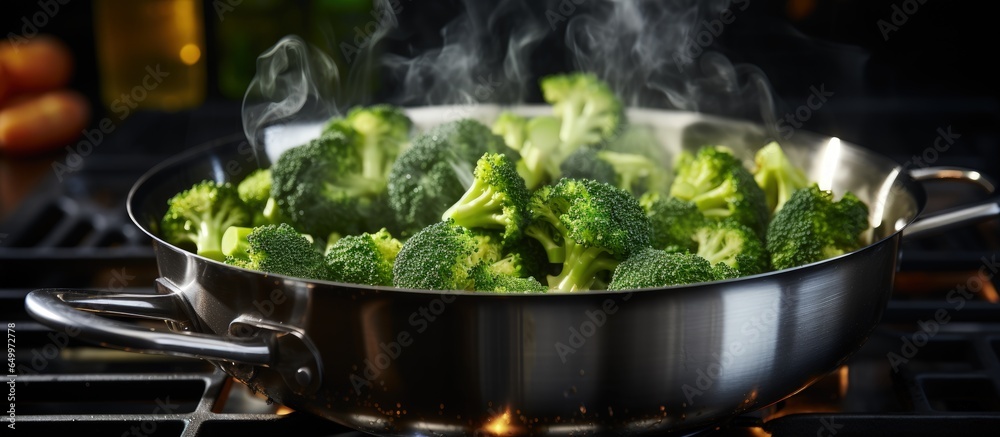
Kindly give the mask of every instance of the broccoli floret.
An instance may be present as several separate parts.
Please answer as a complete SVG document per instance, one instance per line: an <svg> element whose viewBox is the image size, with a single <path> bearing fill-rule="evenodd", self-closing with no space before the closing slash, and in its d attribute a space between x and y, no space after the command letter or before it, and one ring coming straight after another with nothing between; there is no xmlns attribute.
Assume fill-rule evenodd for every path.
<svg viewBox="0 0 1000 437"><path fill-rule="evenodd" d="M551 262L562 263L559 275L547 277L549 288L565 291L589 290L601 272L614 270L620 261L637 251L649 246L650 223L638 201L631 194L612 185L591 180L563 178L553 186L547 186L533 194L531 203L534 222L529 227L526 235L536 239L545 247Z"/></svg>
<svg viewBox="0 0 1000 437"><path fill-rule="evenodd" d="M772 268L783 269L819 261L852 251L864 245L863 234L869 228L868 207L852 193L846 193L839 201L835 201L832 192L819 189L817 184L795 191L791 197L775 215L768 228L766 239L766 249L770 253Z"/></svg>
<svg viewBox="0 0 1000 437"><path fill-rule="evenodd" d="M356 284L362 284L378 286L393 286L393 266L402 244L384 228L374 234L366 233L340 238L328 248L325 258L330 274L330 279L334 281Z"/></svg>
<svg viewBox="0 0 1000 437"><path fill-rule="evenodd" d="M717 263L712 266L713 276L714 274L714 280L721 280L732 279L737 278L744 275L741 272L735 269L724 263Z"/></svg>
<svg viewBox="0 0 1000 437"><path fill-rule="evenodd" d="M640 198L640 202L650 220L652 228L651 244L653 248L675 252L681 252L686 251L695 252L699 245L693 238L696 231L703 226L707 221L694 204L690 202L667 196L662 196L651 191Z"/></svg>
<svg viewBox="0 0 1000 437"><path fill-rule="evenodd" d="M360 174L363 178L380 183L379 192L386 186L389 173L394 161L407 144L413 123L400 107L384 104L380 104L367 107L354 107L345 117L329 120L323 133L346 129L352 130L357 134L353 137L355 150L360 159Z"/></svg>
<svg viewBox="0 0 1000 437"><path fill-rule="evenodd" d="M284 223L277 225L265 225L252 228L230 227L226 233L225 251L229 254L224 260L228 264L268 273L290 276L299 278L324 280L329 279L329 273L322 254L316 249L311 240L301 234L289 224Z"/></svg>
<svg viewBox="0 0 1000 437"><path fill-rule="evenodd" d="M777 142L771 142L756 152L755 157L755 166L753 170L754 179L764 192L768 207L772 215L780 209L796 190L807 187L810 183L804 172L789 161L783 150Z"/></svg>
<svg viewBox="0 0 1000 437"><path fill-rule="evenodd" d="M529 190L534 190L545 184L556 181L563 176L560 166L564 160L583 146L604 146L617 135L624 123L624 113L620 101L605 83L592 74L583 73L546 76L539 82L544 98L552 107L554 115L534 117L529 119L509 113L503 113L494 124L494 131L503 135L508 146L518 151L521 157L517 164L518 171L524 179Z"/></svg>
<svg viewBox="0 0 1000 437"><path fill-rule="evenodd" d="M393 269L393 285L402 288L433 290L475 290L476 268L484 262L484 257L495 258L494 251L484 249L482 239L475 233L448 220L435 223L417 232L404 243L397 256Z"/></svg>
<svg viewBox="0 0 1000 437"><path fill-rule="evenodd" d="M272 181L271 197L275 199L279 211L294 227L312 235L322 236L337 232L346 236L379 229L385 225L372 219L384 217L384 199L377 182L360 175L360 160L353 148L354 139L350 132L336 130L328 132L306 144L286 150L271 167Z"/></svg>
<svg viewBox="0 0 1000 437"><path fill-rule="evenodd" d="M648 192L659 193L665 191L666 180L664 168L646 156L637 154L606 151L599 151L597 157L611 165L615 172L617 185L621 188L629 191L638 196Z"/></svg>
<svg viewBox="0 0 1000 437"><path fill-rule="evenodd" d="M732 153L724 147L701 147L696 154L691 156L686 152L681 154L675 165L675 178L670 190L670 195L682 200L693 202L706 218L713 219L722 219L731 218L749 227L762 238L768 222L769 214L763 191L755 182L752 175Z"/></svg>
<svg viewBox="0 0 1000 437"><path fill-rule="evenodd" d="M494 134L501 136L504 140L505 144L513 150L520 151L527 138L527 127L528 118L514 113L510 111L503 111L494 122L491 129Z"/></svg>
<svg viewBox="0 0 1000 437"><path fill-rule="evenodd" d="M619 183L621 187L631 189L636 196L640 196L646 193L654 193L667 195L672 177L672 170L666 150L662 145L652 126L630 124L625 126L624 131L609 143L603 150L606 160L614 164L612 156L617 153L624 154L626 158L634 156L642 157L644 161L639 163L639 171L629 172L620 165L615 165L616 173L621 174L630 174L631 186L624 185Z"/></svg>
<svg viewBox="0 0 1000 437"><path fill-rule="evenodd" d="M600 159L598 151L592 147L581 147L561 162L560 169L562 177L574 179L590 179L611 184L618 184L618 176L614 167L607 161Z"/></svg>
<svg viewBox="0 0 1000 437"><path fill-rule="evenodd" d="M253 225L258 226L266 224L277 224L286 221L281 215L278 209L277 204L274 198L270 196L272 184L271 169L256 169L248 175L238 184L237 189L241 198L251 209L254 213Z"/></svg>
<svg viewBox="0 0 1000 437"><path fill-rule="evenodd" d="M168 200L168 208L160 223L160 227L164 240L169 243L181 246L193 245L197 254L212 259L221 261L224 257L221 250L221 242L224 232L231 226L252 226L254 213L240 198L237 188L230 183L218 183L206 180L195 184L191 187L177 194Z"/></svg>
<svg viewBox="0 0 1000 437"><path fill-rule="evenodd" d="M453 219L457 225L472 229L496 229L502 231L503 241L515 241L520 238L529 219L528 202L530 195L523 180L518 174L512 162L507 156L496 153L486 153L478 160L474 172L473 183L461 198L442 215L442 220Z"/></svg>
<svg viewBox="0 0 1000 437"><path fill-rule="evenodd" d="M473 171L477 162L485 153L504 153L508 150L502 138L492 133L488 127L473 119L463 119L442 124L414 137L412 146L399 155L390 172L388 189L389 203L401 227L403 236L441 220L442 214L459 200L469 187L473 185Z"/></svg>
<svg viewBox="0 0 1000 437"><path fill-rule="evenodd" d="M506 244L504 251L504 255L490 266L491 271L517 277L533 277L537 279L543 279L548 275L554 275L559 272L552 267L556 266L550 263L544 247L536 240L532 238L523 238L512 244Z"/></svg>
<svg viewBox="0 0 1000 437"><path fill-rule="evenodd" d="M499 293L545 293L549 288L542 284L533 277L521 277L492 272L487 265L483 264L474 269L473 275L475 284L475 290L479 291Z"/></svg>
<svg viewBox="0 0 1000 437"><path fill-rule="evenodd" d="M697 245L696 254L706 259L714 265L720 263L724 264L734 269L741 275L752 275L768 271L769 257L764 249L764 244L754 232L746 226L731 220L708 222L694 233L693 238Z"/></svg>
<svg viewBox="0 0 1000 437"><path fill-rule="evenodd" d="M245 177L237 186L240 199L252 209L256 211L263 211L266 203L270 196L270 191L272 183L270 169L256 169Z"/></svg>
<svg viewBox="0 0 1000 437"><path fill-rule="evenodd" d="M493 132L503 137L505 142L510 149L516 150L521 157L516 163L516 169L524 180L529 190L533 190L559 177L560 173L559 164L565 157L561 155L559 133L561 122L556 116L541 116L528 118L505 111L494 123Z"/></svg>
<svg viewBox="0 0 1000 437"><path fill-rule="evenodd" d="M607 84L591 73L570 73L544 77L540 82L544 100L553 106L555 116L561 121L559 133L561 158L568 156L581 146L602 144L615 137L623 125L624 116L621 102Z"/></svg>
<svg viewBox="0 0 1000 437"><path fill-rule="evenodd" d="M688 252L680 253L672 253L657 249L647 248L632 255L618 265L607 288L614 291L679 285L706 282L735 277L733 272L728 266L716 268L707 260L697 255Z"/></svg>
<svg viewBox="0 0 1000 437"><path fill-rule="evenodd" d="M581 147L563 161L560 166L562 177L581 179L590 179L613 184L638 196L648 192L657 193L664 191L666 171L649 158L636 154L597 150L591 147Z"/></svg>

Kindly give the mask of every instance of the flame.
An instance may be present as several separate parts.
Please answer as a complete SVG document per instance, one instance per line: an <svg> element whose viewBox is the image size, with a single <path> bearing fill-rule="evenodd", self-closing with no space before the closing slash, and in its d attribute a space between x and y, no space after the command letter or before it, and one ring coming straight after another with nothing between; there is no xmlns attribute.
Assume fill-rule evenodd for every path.
<svg viewBox="0 0 1000 437"><path fill-rule="evenodd" d="M508 408L505 412L489 420L487 425L484 427L485 431L493 435L503 435L508 434L512 431L510 410Z"/></svg>

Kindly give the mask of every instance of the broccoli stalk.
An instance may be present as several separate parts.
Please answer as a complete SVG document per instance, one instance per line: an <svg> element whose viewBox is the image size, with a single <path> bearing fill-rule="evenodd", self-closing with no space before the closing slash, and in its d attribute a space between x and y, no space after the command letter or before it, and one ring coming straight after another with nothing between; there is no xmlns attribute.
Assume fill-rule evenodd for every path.
<svg viewBox="0 0 1000 437"><path fill-rule="evenodd" d="M543 222L536 222L529 226L525 231L524 235L537 241L543 248L550 263L564 263L566 256L565 248L562 242L562 236L565 235L565 231L561 229L554 230L548 225Z"/></svg>
<svg viewBox="0 0 1000 437"><path fill-rule="evenodd" d="M571 291L588 290L594 283L599 273L605 271L612 271L617 267L619 260L613 257L606 248L602 247L589 246L585 244L579 244L571 239L566 242L565 250L566 254L562 270L558 275L549 277L549 283L550 287L558 290Z"/></svg>
<svg viewBox="0 0 1000 437"><path fill-rule="evenodd" d="M221 240L221 248L222 254L226 257L231 257L246 258L250 248L247 238L254 228L250 227L232 226L225 231Z"/></svg>
<svg viewBox="0 0 1000 437"><path fill-rule="evenodd" d="M499 229L503 231L503 240L516 241L521 235L529 219L527 207L530 194L510 159L504 155L495 153L487 153L480 158L474 171L474 179L472 184L462 197L441 216L443 220L453 219L457 225L472 229Z"/></svg>
<svg viewBox="0 0 1000 437"><path fill-rule="evenodd" d="M166 241L178 245L193 244L198 255L220 261L224 258L221 248L221 241L225 230L232 226L250 226L253 221L253 212L240 198L236 187L229 183L217 183L213 181L202 181L168 199L168 208L161 222L161 230Z"/></svg>
<svg viewBox="0 0 1000 437"><path fill-rule="evenodd" d="M590 289L595 283L600 273L613 270L619 262L634 252L649 246L650 223L638 201L629 193L609 184L586 179L564 179L553 186L544 187L532 195L531 208L534 222L529 226L526 235L537 239L547 251L550 261L563 264L559 274L547 278L550 289L573 291Z"/></svg>

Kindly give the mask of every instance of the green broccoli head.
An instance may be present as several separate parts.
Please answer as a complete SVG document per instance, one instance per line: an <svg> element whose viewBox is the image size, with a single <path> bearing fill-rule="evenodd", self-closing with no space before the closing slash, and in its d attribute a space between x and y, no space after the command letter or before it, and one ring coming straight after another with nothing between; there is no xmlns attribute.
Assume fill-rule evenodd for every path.
<svg viewBox="0 0 1000 437"><path fill-rule="evenodd" d="M607 161L601 159L598 151L592 147L581 147L563 160L560 166L560 170L562 177L574 179L590 179L611 184L618 184L618 175L614 167Z"/></svg>
<svg viewBox="0 0 1000 437"><path fill-rule="evenodd" d="M475 268L472 274L474 281L476 291L510 294L517 293L545 293L549 288L542 284L533 277L522 277L493 272L486 264L481 264Z"/></svg>
<svg viewBox="0 0 1000 437"><path fill-rule="evenodd" d="M583 179L563 179L554 185L535 192L531 203L534 222L530 226L527 235L538 240L547 251L550 261L562 264L561 273L548 278L549 288L567 291L587 290L592 286L600 273L614 269L620 261L628 257L633 253L650 245L650 223L638 201L628 192L606 183Z"/></svg>
<svg viewBox="0 0 1000 437"><path fill-rule="evenodd" d="M473 174L474 178L472 184L457 202L442 214L442 220L453 219L457 225L472 229L492 229L501 231L504 241L515 241L520 238L529 220L528 202L530 195L523 180L518 174L512 161L505 155L497 153L486 153L478 160Z"/></svg>
<svg viewBox="0 0 1000 437"><path fill-rule="evenodd" d="M347 130L357 133L353 136L355 152L360 159L360 176L380 184L382 187L386 186L389 173L396 158L408 143L413 124L411 120L400 107L384 104L380 104L367 107L354 107L345 117L329 120L324 129L324 133Z"/></svg>
<svg viewBox="0 0 1000 437"><path fill-rule="evenodd" d="M643 159L638 163L639 171L630 172L620 164L630 163L630 159L621 160L615 167L615 173L631 175L627 178L632 182L621 183L623 178L619 175L619 187L631 189L637 197L650 192L667 196L672 178L672 167L669 163L669 155L652 125L644 125L628 124L619 136L612 140L602 151L605 160L614 165L614 154L622 154L626 158L638 156Z"/></svg>
<svg viewBox="0 0 1000 437"><path fill-rule="evenodd" d="M502 258L492 263L490 267L491 271L511 276L524 277L544 278L558 273L554 264L550 263L544 247L535 238L522 238L512 244L505 245Z"/></svg>
<svg viewBox="0 0 1000 437"><path fill-rule="evenodd" d="M755 165L752 172L756 182L764 192L769 211L772 215L779 210L795 191L809 185L809 181L804 172L789 161L780 145L776 142L772 142L755 152Z"/></svg>
<svg viewBox="0 0 1000 437"><path fill-rule="evenodd" d="M283 223L278 225L265 225L252 228L233 227L227 230L227 251L230 255L225 258L225 263L262 272L308 279L329 280L329 271L322 255L316 248L311 240L300 233L289 224Z"/></svg>
<svg viewBox="0 0 1000 437"><path fill-rule="evenodd" d="M846 193L839 201L835 201L832 192L819 189L818 185L813 184L808 187L797 190L775 215L769 225L766 238L766 248L771 258L771 264L774 269L784 269L819 261L853 251L864 245L863 234L869 227L867 205L851 193Z"/></svg>
<svg viewBox="0 0 1000 437"><path fill-rule="evenodd" d="M652 248L665 250L669 247L671 252L684 251L695 252L699 246L693 238L696 231L706 224L707 220L693 203L668 196L662 196L654 192L650 192L640 197L640 202L650 220L652 232L651 237Z"/></svg>
<svg viewBox="0 0 1000 437"><path fill-rule="evenodd" d="M399 155L393 166L389 177L388 194L389 204L405 235L439 221L443 213L458 201L474 182L473 172L478 160L486 153L506 153L507 149L502 138L492 133L488 127L473 119L463 119L436 126L414 138L412 146Z"/></svg>
<svg viewBox="0 0 1000 437"><path fill-rule="evenodd" d="M403 245L384 228L375 233L363 233L359 235L346 236L339 239L327 248L325 260L330 272L330 279L334 281L356 284L363 284L377 286L393 286L393 269L396 258Z"/></svg>
<svg viewBox="0 0 1000 437"><path fill-rule="evenodd" d="M553 182L563 177L561 164L583 146L602 147L617 136L624 122L624 114L621 103L607 85L592 74L581 73L546 76L540 83L545 100L551 104L554 112L553 116L539 116L528 119L507 113L502 114L494 124L495 131L502 133L510 146L520 153L521 158L517 163L518 171L524 179L529 190L534 190L545 184Z"/></svg>
<svg viewBox="0 0 1000 437"><path fill-rule="evenodd" d="M385 216L380 211L386 207L378 184L360 175L360 160L353 150L353 136L336 130L328 132L306 144L286 150L271 167L272 179L271 197L275 199L279 211L294 227L312 235L325 236L335 232L349 235L371 230L372 218Z"/></svg>
<svg viewBox="0 0 1000 437"><path fill-rule="evenodd" d="M693 234L693 238L697 245L696 254L706 259L714 265L720 263L724 264L733 269L741 276L758 274L768 271L769 259L763 243L753 230L737 222L730 220L708 222Z"/></svg>
<svg viewBox="0 0 1000 437"><path fill-rule="evenodd" d="M704 216L710 219L733 219L753 229L762 238L768 222L769 214L763 191L754 180L752 175L728 149L720 146L700 148L693 157L685 152L679 156L675 165L675 177L669 194L676 198L694 203Z"/></svg>
<svg viewBox="0 0 1000 437"><path fill-rule="evenodd" d="M564 158L581 146L602 144L615 137L622 127L624 119L623 108L619 99L606 83L590 73L570 73L543 77L540 84L544 100L553 106L554 113L561 121L559 134L561 154Z"/></svg>
<svg viewBox="0 0 1000 437"><path fill-rule="evenodd" d="M527 120L525 127L525 139L519 151L520 157L517 163L517 170L525 181L528 188L533 190L560 177L560 164L570 153L563 154L560 145L559 133L561 122L556 116L539 116Z"/></svg>
<svg viewBox="0 0 1000 437"><path fill-rule="evenodd" d="M237 188L230 183L218 183L206 180L195 184L191 187L175 195L168 200L168 208L159 226L165 241L180 246L193 245L197 254L212 259L221 261L224 257L221 250L221 240L225 230L231 226L252 226L255 214L240 198Z"/></svg>
<svg viewBox="0 0 1000 437"><path fill-rule="evenodd" d="M276 201L270 194L272 185L271 169L256 169L248 175L238 184L237 189L241 198L251 209L254 213L253 225L258 226L268 224L278 224L287 220L280 214Z"/></svg>
<svg viewBox="0 0 1000 437"><path fill-rule="evenodd" d="M266 203L270 196L270 192L272 183L271 174L269 169L256 169L245 177L237 186L237 190L240 198L246 204L255 211L263 211Z"/></svg>
<svg viewBox="0 0 1000 437"><path fill-rule="evenodd" d="M665 192L667 183L666 170L653 160L640 154L615 152L605 150L598 152L598 157L612 167L616 176L616 184L621 188L629 191L638 197L647 192L656 193Z"/></svg>
<svg viewBox="0 0 1000 437"><path fill-rule="evenodd" d="M648 192L655 193L665 192L666 183L666 169L662 168L654 161L642 155L630 153L614 152L603 150L598 150L592 147L581 147L561 162L560 170L563 178L590 179L613 184L638 196Z"/></svg>
<svg viewBox="0 0 1000 437"><path fill-rule="evenodd" d="M713 281L721 279L728 279L734 273L727 267L714 268L709 261L695 254L687 252L679 253L673 253L650 248L646 248L632 255L619 264L615 270L607 289L616 291L690 284Z"/></svg>
<svg viewBox="0 0 1000 437"><path fill-rule="evenodd" d="M501 136L508 147L516 151L520 151L527 138L527 128L528 118L510 111L503 111L494 122L491 129L494 134Z"/></svg>
<svg viewBox="0 0 1000 437"><path fill-rule="evenodd" d="M476 268L484 262L484 257L492 258L494 252L484 245L483 239L477 238L477 234L449 220L435 223L417 232L404 243L397 256L393 269L393 285L402 288L433 290L475 290Z"/></svg>

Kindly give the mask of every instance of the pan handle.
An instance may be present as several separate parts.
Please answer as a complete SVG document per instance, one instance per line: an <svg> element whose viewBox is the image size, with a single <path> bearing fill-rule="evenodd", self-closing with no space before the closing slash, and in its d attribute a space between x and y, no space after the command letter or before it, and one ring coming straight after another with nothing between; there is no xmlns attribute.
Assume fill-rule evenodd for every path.
<svg viewBox="0 0 1000 437"><path fill-rule="evenodd" d="M905 228L902 234L907 238L918 238L947 230L970 223L1000 216L1000 204L996 198L991 198L986 200L969 205L949 210L923 215ZM995 190L995 183L988 177L974 170L956 167L930 167L926 168L910 170L911 177L917 181L952 180L971 183L979 186L988 193L992 194Z"/></svg>
<svg viewBox="0 0 1000 437"><path fill-rule="evenodd" d="M25 302L26 311L34 318L49 327L71 333L79 339L111 347L132 351L191 357L253 365L271 365L274 361L274 345L263 336L251 338L228 338L200 333L154 330L135 324L99 316L95 313L172 321L182 326L191 323L183 308L186 304L175 294L144 295L88 290L58 289L39 289L28 293Z"/></svg>

